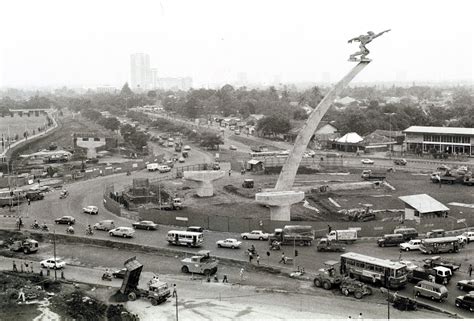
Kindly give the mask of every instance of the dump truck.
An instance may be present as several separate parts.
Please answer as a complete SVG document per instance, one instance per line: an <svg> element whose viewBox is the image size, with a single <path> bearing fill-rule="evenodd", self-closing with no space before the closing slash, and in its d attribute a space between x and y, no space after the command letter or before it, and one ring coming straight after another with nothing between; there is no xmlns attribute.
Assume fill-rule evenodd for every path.
<svg viewBox="0 0 474 321"><path fill-rule="evenodd" d="M341 252L345 251L345 247L340 243L336 241L330 241L326 238L321 238L318 243L317 246L317 251L322 252Z"/></svg>
<svg viewBox="0 0 474 321"><path fill-rule="evenodd" d="M452 273L460 269L461 263L459 263L442 258L439 256L433 256L433 257L423 260L424 264L423 265L424 268L433 268L439 266L445 267L450 269Z"/></svg>
<svg viewBox="0 0 474 321"><path fill-rule="evenodd" d="M386 176L380 173L373 173L372 170L363 170L361 176L364 180L376 180L381 181L385 180Z"/></svg>
<svg viewBox="0 0 474 321"><path fill-rule="evenodd" d="M269 237L269 243L271 244L276 241L283 245L288 244L290 245L297 244L301 246L310 246L314 240L314 232L312 226L296 225L286 225L283 229L279 228L275 229L274 233Z"/></svg>
<svg viewBox="0 0 474 321"><path fill-rule="evenodd" d="M20 251L26 254L38 252L38 241L31 239L26 239L24 240L17 240L12 243L9 247L10 251L20 252Z"/></svg>
<svg viewBox="0 0 474 321"><path fill-rule="evenodd" d="M326 238L330 241L336 241L346 243L352 243L356 241L357 239L357 230L348 229L346 230L333 230L329 233L327 234Z"/></svg>
<svg viewBox="0 0 474 321"><path fill-rule="evenodd" d="M182 199L180 198L173 198L171 201L171 202L162 203L158 206L160 210L180 210L183 208Z"/></svg>
<svg viewBox="0 0 474 321"><path fill-rule="evenodd" d="M138 288L138 285L143 266L134 256L123 263L126 269L125 275L121 286L120 291L123 295L127 296L128 300L134 301L138 298L142 298L150 300L151 304L155 306L164 302L171 296L168 284L166 282L156 281L148 284L150 285L148 290Z"/></svg>
<svg viewBox="0 0 474 321"><path fill-rule="evenodd" d="M198 251L197 255L181 260L182 265L181 270L184 273L192 273L203 274L209 276L216 273L218 268L218 260L210 256L210 251L206 250Z"/></svg>

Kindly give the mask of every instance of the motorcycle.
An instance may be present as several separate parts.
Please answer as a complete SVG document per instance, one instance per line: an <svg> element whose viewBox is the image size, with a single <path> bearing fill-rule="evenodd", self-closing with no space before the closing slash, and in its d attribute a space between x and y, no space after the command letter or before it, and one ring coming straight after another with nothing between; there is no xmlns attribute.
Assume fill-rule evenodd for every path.
<svg viewBox="0 0 474 321"><path fill-rule="evenodd" d="M94 234L92 230L93 229L86 229L85 234L88 235L93 235Z"/></svg>
<svg viewBox="0 0 474 321"><path fill-rule="evenodd" d="M277 241L273 241L275 242L272 242L269 249L275 251L277 251L281 249L281 243Z"/></svg>
<svg viewBox="0 0 474 321"><path fill-rule="evenodd" d="M102 280L108 281L112 281L112 277L110 273L104 273L102 276Z"/></svg>
<svg viewBox="0 0 474 321"><path fill-rule="evenodd" d="M130 170L129 172L128 170L126 173L126 176L130 176L131 174Z"/></svg>
<svg viewBox="0 0 474 321"><path fill-rule="evenodd" d="M60 194L59 198L62 199L66 198L69 194L70 193L66 190L63 190Z"/></svg>
<svg viewBox="0 0 474 321"><path fill-rule="evenodd" d="M42 225L41 228L41 230L46 232L49 231L49 230L48 226L44 225Z"/></svg>
<svg viewBox="0 0 474 321"><path fill-rule="evenodd" d="M41 229L41 226L38 224L32 224L31 227L31 229Z"/></svg>
<svg viewBox="0 0 474 321"><path fill-rule="evenodd" d="M72 228L67 228L66 231L68 234L74 234L74 229Z"/></svg>
<svg viewBox="0 0 474 321"><path fill-rule="evenodd" d="M257 256L257 252L256 249L248 249L247 248L246 253L248 257L251 253L252 255L252 256L256 257Z"/></svg>

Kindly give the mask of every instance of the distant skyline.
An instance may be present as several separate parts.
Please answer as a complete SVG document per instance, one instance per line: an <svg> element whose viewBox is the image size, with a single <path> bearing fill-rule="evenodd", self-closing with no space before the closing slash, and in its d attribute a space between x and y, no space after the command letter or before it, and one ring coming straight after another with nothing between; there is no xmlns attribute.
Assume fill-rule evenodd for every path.
<svg viewBox="0 0 474 321"><path fill-rule="evenodd" d="M357 43L348 44L346 40L370 30L377 32L391 28L391 32L380 37L368 46L373 63L355 79L355 83L394 82L415 83L430 82L474 82L474 33L471 16L471 1L359 1L339 0L328 2L304 1L179 1L93 1L87 0L76 3L53 0L2 2L3 17L0 22L3 31L0 49L0 87L69 87L109 85L119 87L130 80L130 55L139 52L148 53L159 77L192 77L194 87L222 85L226 83L272 84L276 83L335 82L355 64L347 61L348 56L358 49Z"/></svg>

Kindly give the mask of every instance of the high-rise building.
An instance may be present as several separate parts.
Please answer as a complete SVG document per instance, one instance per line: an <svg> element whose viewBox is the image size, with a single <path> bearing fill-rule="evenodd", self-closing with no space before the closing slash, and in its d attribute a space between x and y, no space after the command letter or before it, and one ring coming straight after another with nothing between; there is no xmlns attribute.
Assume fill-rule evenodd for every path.
<svg viewBox="0 0 474 321"><path fill-rule="evenodd" d="M153 89L157 88L159 83L158 76L158 72L157 68L152 68L151 71L151 88Z"/></svg>
<svg viewBox="0 0 474 321"><path fill-rule="evenodd" d="M131 70L130 68L131 76L131 86L132 90L143 90L150 89L152 85L151 82L151 78L150 59L148 54L141 53L131 54Z"/></svg>

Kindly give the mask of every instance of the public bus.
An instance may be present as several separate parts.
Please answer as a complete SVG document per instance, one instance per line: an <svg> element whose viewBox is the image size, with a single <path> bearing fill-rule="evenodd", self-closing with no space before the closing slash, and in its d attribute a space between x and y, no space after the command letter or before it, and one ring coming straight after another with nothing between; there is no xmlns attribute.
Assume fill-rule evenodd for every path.
<svg viewBox="0 0 474 321"><path fill-rule="evenodd" d="M421 240L420 251L426 254L449 253L455 253L459 251L460 246L458 238L455 236L451 236L449 237L429 238Z"/></svg>
<svg viewBox="0 0 474 321"><path fill-rule="evenodd" d="M167 238L167 240L169 244L178 245L182 245L190 247L199 247L202 245L203 241L203 233L197 232L182 231L174 230L170 230L172 231L168 231Z"/></svg>
<svg viewBox="0 0 474 321"><path fill-rule="evenodd" d="M288 151L268 151L264 152L250 152L249 154L252 159L261 159L277 157L286 157L290 154L289 153Z"/></svg>
<svg viewBox="0 0 474 321"><path fill-rule="evenodd" d="M395 262L390 260L377 258L352 252L349 252L341 255L341 274L346 275L370 283L374 284L378 283L385 287L396 289L403 287L407 284L407 280L408 270L406 265L399 262Z"/></svg>

